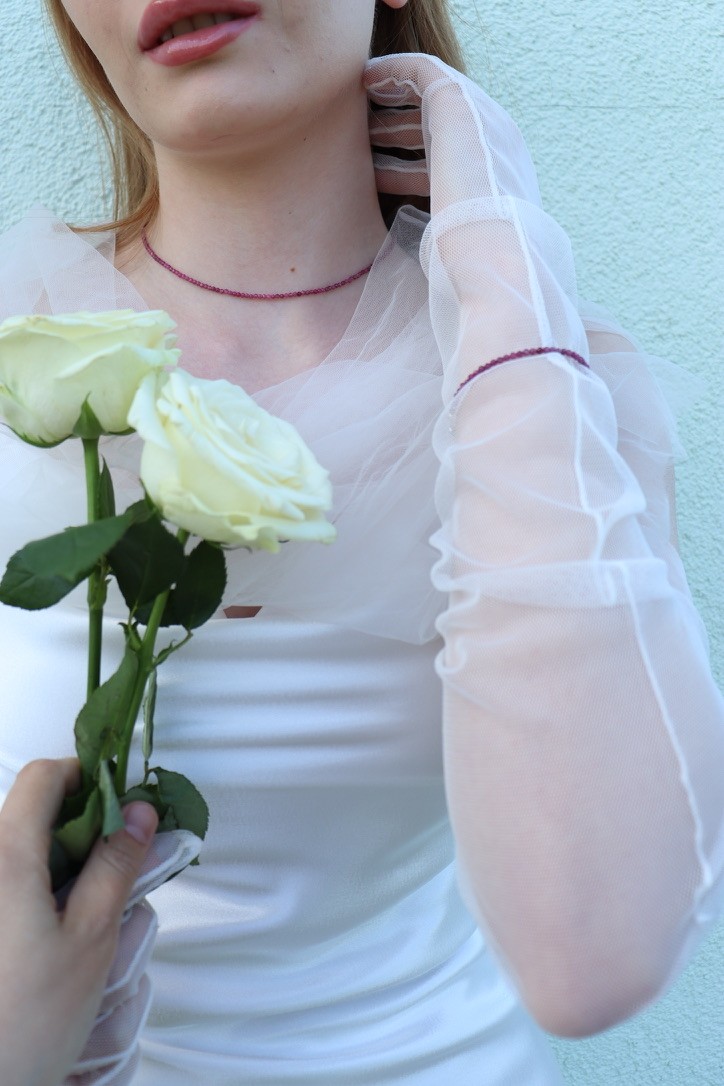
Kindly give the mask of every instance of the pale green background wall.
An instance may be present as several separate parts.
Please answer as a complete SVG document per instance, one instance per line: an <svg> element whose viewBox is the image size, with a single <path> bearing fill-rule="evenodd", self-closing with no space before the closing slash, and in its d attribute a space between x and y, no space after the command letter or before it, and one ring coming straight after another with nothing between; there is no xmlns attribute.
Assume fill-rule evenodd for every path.
<svg viewBox="0 0 724 1086"><path fill-rule="evenodd" d="M724 13L721 0L469 0L459 3L472 70L485 88L508 108L522 128L538 168L545 206L569 231L576 251L580 293L609 307L654 352L704 374L710 392L687 418L683 433L692 457L679 473L679 512L682 548L692 588L709 628L716 675L724 681L724 552L721 541L724 472L717 456L723 446L717 404L723 402L724 182L724 81L723 77ZM585 1042L556 1041L556 1050L570 1086L724 1086L724 928L722 924L675 988L653 1009L626 1025Z"/></svg>
<svg viewBox="0 0 724 1086"><path fill-rule="evenodd" d="M474 74L514 115L525 134L538 167L545 204L571 234L577 256L580 292L608 306L656 353L676 360L705 376L709 392L685 420L683 435L694 455L679 473L682 546L692 588L710 631L714 669L724 683L724 556L721 539L724 464L720 463L717 404L724 402L722 293L723 289L722 170L724 137L721 64L724 19L718 0L458 0L458 11ZM67 218L84 218L99 209L96 141L92 126L69 91L61 63L48 51L34 0L3 0L4 26L12 29L13 56L5 48L0 70L0 229L15 221L32 202L41 201ZM570 1086L724 1086L724 925L710 939L686 974L656 1008L603 1036L580 1042L554 1042Z"/></svg>

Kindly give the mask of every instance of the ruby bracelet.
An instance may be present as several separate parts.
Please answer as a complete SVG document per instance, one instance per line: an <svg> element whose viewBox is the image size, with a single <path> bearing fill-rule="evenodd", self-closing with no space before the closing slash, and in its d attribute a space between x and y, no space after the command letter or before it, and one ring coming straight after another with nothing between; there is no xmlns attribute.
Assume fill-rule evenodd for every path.
<svg viewBox="0 0 724 1086"><path fill-rule="evenodd" d="M578 353L570 349L553 347L538 347L514 352L497 358L480 366L467 377L456 390L455 395L456 397L467 384L484 372L503 363L517 359L542 355L550 353L556 353L570 358L586 368L590 368L589 363Z"/></svg>

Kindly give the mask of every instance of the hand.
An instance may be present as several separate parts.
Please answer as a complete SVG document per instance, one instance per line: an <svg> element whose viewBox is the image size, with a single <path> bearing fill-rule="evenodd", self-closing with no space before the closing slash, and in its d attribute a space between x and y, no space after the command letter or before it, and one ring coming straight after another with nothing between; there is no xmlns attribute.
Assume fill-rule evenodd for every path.
<svg viewBox="0 0 724 1086"><path fill-rule="evenodd" d="M48 863L50 831L64 795L80 785L79 764L74 760L33 762L21 771L0 813L0 1081L5 1086L56 1086L83 1048L101 1002L128 896L140 871L157 825L157 815L147 803L133 803L124 812L128 829L97 843L69 896L63 912L58 912L51 890Z"/></svg>
<svg viewBox="0 0 724 1086"><path fill-rule="evenodd" d="M540 198L535 169L518 127L504 109L468 78L434 56L406 53L373 58L365 68L364 83L371 101L380 108L371 113L370 136L373 147L389 150L426 151L425 159L404 159L394 154L378 153L375 157L378 191L395 194L430 196L433 216L455 202L506 195L540 204Z"/></svg>
<svg viewBox="0 0 724 1086"><path fill-rule="evenodd" d="M365 70L364 82L372 102L383 108L372 112L371 143L384 151L424 149L425 159L409 160L382 152L375 155L378 186L384 192L430 195L432 219L421 246L421 262L430 282L432 322L446 367L444 393L447 402L469 375L491 360L522 350L551 346L573 350L585 358L588 347L575 304L575 280L567 235L542 209L534 166L519 130L507 113L474 83L436 58L417 54L399 54L372 59ZM533 404L548 392L543 363L537 358L528 370L523 399ZM571 363L549 354L555 365L570 368ZM525 407L517 402L514 412Z"/></svg>

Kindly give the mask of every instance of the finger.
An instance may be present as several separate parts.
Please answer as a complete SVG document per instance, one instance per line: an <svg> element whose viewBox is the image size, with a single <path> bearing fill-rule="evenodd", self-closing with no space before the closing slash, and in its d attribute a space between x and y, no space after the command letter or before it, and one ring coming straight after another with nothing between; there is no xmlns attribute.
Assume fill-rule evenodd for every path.
<svg viewBox="0 0 724 1086"><path fill-rule="evenodd" d="M408 81L400 82L391 78L381 82L366 86L368 98L376 104L387 107L398 108L408 106L419 106L422 94L416 85Z"/></svg>
<svg viewBox="0 0 724 1086"><path fill-rule="evenodd" d="M369 127L371 144L381 147L396 147L411 150L424 150L424 141L422 131L422 115L419 107L405 110L380 110L371 113Z"/></svg>
<svg viewBox="0 0 724 1086"><path fill-rule="evenodd" d="M394 196L409 197L415 196L424 198L429 197L429 184L422 178L415 175L408 175L397 173L376 171L375 176L377 193Z"/></svg>
<svg viewBox="0 0 724 1086"><path fill-rule="evenodd" d="M430 184L424 160L412 160L408 161L381 154L374 154L373 158L378 191L394 195L429 196L430 192Z"/></svg>
<svg viewBox="0 0 724 1086"><path fill-rule="evenodd" d="M12 824L15 830L22 833L30 848L44 846L65 795L74 792L80 785L80 763L74 758L56 760L44 759L31 762L21 769L4 803L0 817L3 823Z"/></svg>
<svg viewBox="0 0 724 1086"><path fill-rule="evenodd" d="M158 927L158 920L155 912L146 900L138 903L124 918L121 929L113 963L107 978L102 1000L97 1017L105 1016L134 995L138 988L140 978L146 970L153 948Z"/></svg>
<svg viewBox="0 0 724 1086"><path fill-rule="evenodd" d="M158 815L148 803L134 802L123 809L126 828L105 839L101 838L96 843L69 897L64 914L64 924L81 932L116 933L129 896L150 847L158 822Z"/></svg>
<svg viewBox="0 0 724 1086"><path fill-rule="evenodd" d="M423 93L440 80L448 81L458 78L459 74L437 58L421 54L393 54L371 59L366 66L363 76L363 84L370 98L377 103L385 105L401 105L418 104Z"/></svg>
<svg viewBox="0 0 724 1086"><path fill-rule="evenodd" d="M129 900L129 906L134 904L183 870L198 857L203 843L201 839L188 830L175 830L156 834L142 866Z"/></svg>

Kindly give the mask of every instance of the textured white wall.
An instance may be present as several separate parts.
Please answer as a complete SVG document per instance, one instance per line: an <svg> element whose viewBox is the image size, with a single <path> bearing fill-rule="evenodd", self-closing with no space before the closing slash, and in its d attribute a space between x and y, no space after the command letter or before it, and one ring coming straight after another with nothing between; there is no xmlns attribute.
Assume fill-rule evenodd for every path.
<svg viewBox="0 0 724 1086"><path fill-rule="evenodd" d="M704 375L709 392L684 421L683 434L693 456L679 473L681 546L694 593L709 628L715 671L724 682L724 561L720 496L724 491L724 468L720 462L717 405L724 401L722 295L722 87L720 61L722 40L720 0L504 0L456 0L460 24L476 78L513 113L524 132L537 164L546 207L569 231L576 251L581 293L607 306L654 351ZM101 157L92 122L71 88L60 60L48 45L36 0L4 0L5 25L13 28L13 55L6 52L0 70L0 229L17 220L32 203L41 202L68 219L85 220L104 214L98 176ZM724 928L707 942L695 963L660 1004L631 1023L585 1042L555 1042L570 1086L724 1086Z"/></svg>
<svg viewBox="0 0 724 1086"><path fill-rule="evenodd" d="M16 221L34 203L43 203L65 218L78 220L93 216L103 204L98 195L100 151L92 120L66 74L64 63L52 46L52 36L41 13L40 0L3 0L4 18L13 29L13 52L6 51L0 69L0 230Z"/></svg>

